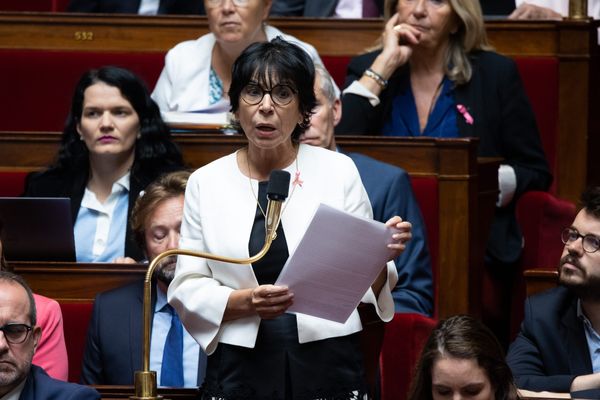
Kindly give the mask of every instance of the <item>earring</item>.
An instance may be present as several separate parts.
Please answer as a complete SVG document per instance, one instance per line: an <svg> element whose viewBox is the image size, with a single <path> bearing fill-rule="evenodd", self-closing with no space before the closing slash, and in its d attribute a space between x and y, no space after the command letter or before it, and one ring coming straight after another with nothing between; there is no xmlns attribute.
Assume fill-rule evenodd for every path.
<svg viewBox="0 0 600 400"><path fill-rule="evenodd" d="M141 139L141 132L138 132L137 137L136 135L137 139Z"/></svg>
<svg viewBox="0 0 600 400"><path fill-rule="evenodd" d="M84 140L82 135L79 135L80 142L81 141L83 141Z"/></svg>

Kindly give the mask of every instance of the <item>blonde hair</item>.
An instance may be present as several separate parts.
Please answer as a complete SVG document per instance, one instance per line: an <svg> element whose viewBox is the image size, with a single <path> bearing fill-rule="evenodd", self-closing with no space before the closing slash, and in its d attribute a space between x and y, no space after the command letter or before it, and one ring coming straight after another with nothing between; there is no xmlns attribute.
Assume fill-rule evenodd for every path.
<svg viewBox="0 0 600 400"><path fill-rule="evenodd" d="M482 12L479 1L469 0L448 0L456 18L458 23L458 28L456 32L451 34L446 59L445 72L449 79L457 85L465 84L471 79L472 73L472 66L469 59L469 54L474 51L483 50L493 50L488 41ZM384 7L384 24L396 13L398 2L403 0L385 0Z"/></svg>
<svg viewBox="0 0 600 400"><path fill-rule="evenodd" d="M167 173L160 176L154 181L148 185L136 200L130 218L130 224L137 244L145 251L145 233L147 220L157 207L165 201L174 198L185 195L186 185L191 172L188 170L181 170L175 172Z"/></svg>

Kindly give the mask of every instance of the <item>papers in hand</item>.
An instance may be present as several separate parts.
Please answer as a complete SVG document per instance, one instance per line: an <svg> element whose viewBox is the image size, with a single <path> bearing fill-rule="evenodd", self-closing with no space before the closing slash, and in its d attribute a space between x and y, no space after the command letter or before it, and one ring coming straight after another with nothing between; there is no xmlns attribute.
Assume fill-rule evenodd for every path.
<svg viewBox="0 0 600 400"><path fill-rule="evenodd" d="M392 242L393 230L380 222L358 217L340 210L321 204L315 214L298 246L285 264L275 285L286 285L294 295L294 303L287 311L306 314L342 323L346 321L392 255L392 251L386 245Z"/></svg>

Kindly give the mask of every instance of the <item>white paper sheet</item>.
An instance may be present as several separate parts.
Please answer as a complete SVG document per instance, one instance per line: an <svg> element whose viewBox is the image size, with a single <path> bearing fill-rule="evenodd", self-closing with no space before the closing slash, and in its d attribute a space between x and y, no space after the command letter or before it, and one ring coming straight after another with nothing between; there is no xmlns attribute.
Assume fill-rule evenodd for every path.
<svg viewBox="0 0 600 400"><path fill-rule="evenodd" d="M305 234L297 247L284 266L275 285L287 285L294 295L294 303L287 311L306 314L342 323L346 321L392 255L392 251L386 245L392 242L393 229L380 222L358 217L322 204L318 208Z"/></svg>

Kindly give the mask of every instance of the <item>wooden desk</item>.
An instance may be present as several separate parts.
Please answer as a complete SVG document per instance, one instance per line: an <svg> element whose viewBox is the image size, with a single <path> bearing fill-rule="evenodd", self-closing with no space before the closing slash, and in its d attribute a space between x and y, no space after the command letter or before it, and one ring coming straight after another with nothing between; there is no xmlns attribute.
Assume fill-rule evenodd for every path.
<svg viewBox="0 0 600 400"><path fill-rule="evenodd" d="M338 144L346 151L363 153L380 160L404 168L414 177L431 177L437 179L439 202L437 212L438 232L438 261L436 281L438 298L437 310L440 318L459 313L478 314L481 301L480 286L484 252L497 194L497 171L499 160L476 159L478 139L444 139L372 137L356 137L346 136L339 139ZM17 165L28 170L38 169L50 163L58 147L60 134L56 133L25 133L14 132L0 134L0 169ZM177 134L175 139L182 149L186 162L196 168L245 145L245 139L240 136ZM70 282L80 281L79 285L74 283L72 296L79 300L83 295L76 291L92 282L94 292L100 290L99 282L90 279L102 273L92 266L84 266L78 271L71 266L63 265L58 269L39 263L27 265L32 275L41 285L58 286L55 290L64 291L59 282L71 274L77 274ZM106 274L119 274L130 279L131 267L127 267L123 270L107 270ZM58 293L47 294L40 286L35 286L40 293L55 297ZM421 208L432 206L427 204L421 204ZM47 270L43 275L39 268ZM112 284L110 276L107 281Z"/></svg>
<svg viewBox="0 0 600 400"><path fill-rule="evenodd" d="M533 269L525 270L524 274L526 285L526 291L527 297L543 291L556 287L558 282L558 273L556 268L548 269L540 269Z"/></svg>
<svg viewBox="0 0 600 400"><path fill-rule="evenodd" d="M130 399L128 398L134 394L134 386L98 385L93 387L100 392L102 400ZM171 400L194 400L199 398L200 392L198 389L188 388L158 388L158 394L164 397L164 399Z"/></svg>

